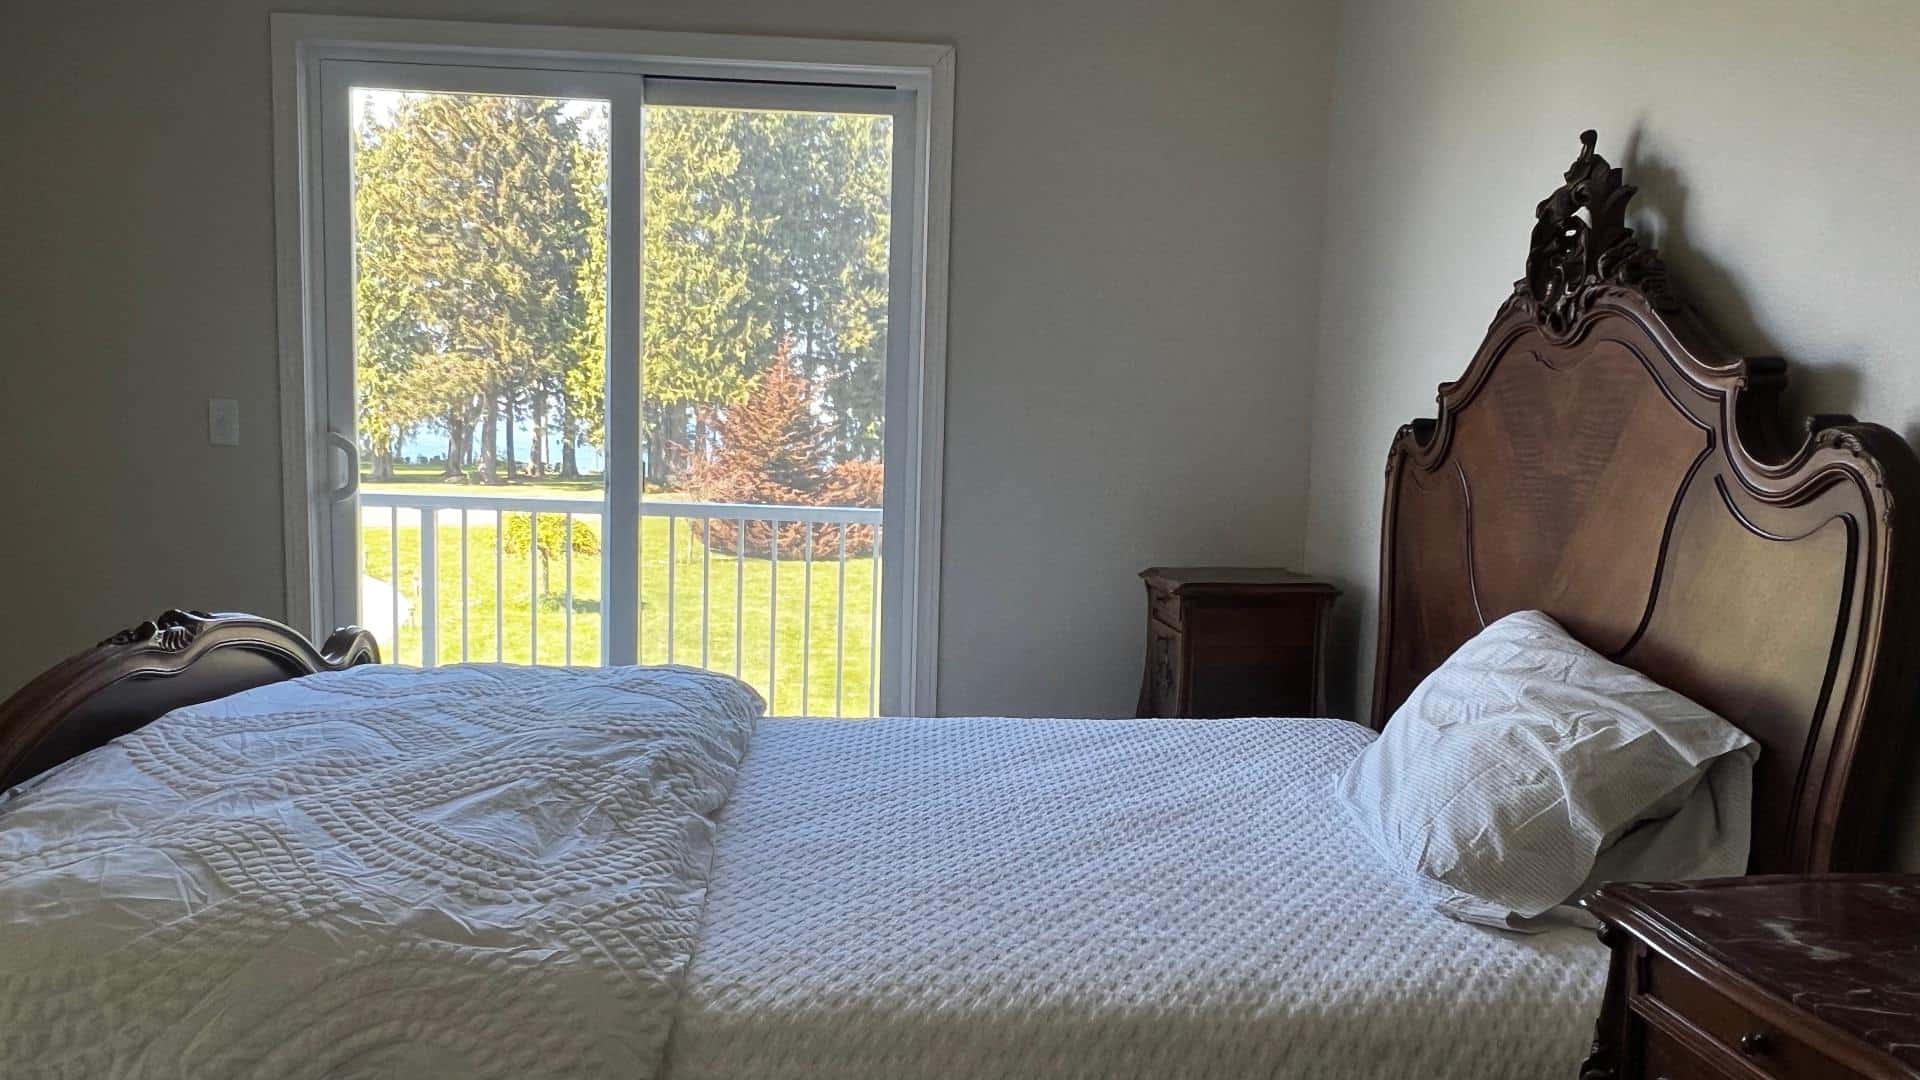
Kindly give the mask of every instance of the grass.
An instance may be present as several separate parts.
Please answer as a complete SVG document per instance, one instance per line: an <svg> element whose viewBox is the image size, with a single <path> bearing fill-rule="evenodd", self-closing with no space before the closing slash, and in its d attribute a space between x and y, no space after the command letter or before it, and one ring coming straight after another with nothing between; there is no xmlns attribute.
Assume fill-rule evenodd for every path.
<svg viewBox="0 0 1920 1080"><path fill-rule="evenodd" d="M640 662L678 662L738 674L768 698L771 712L785 714L870 716L876 563L871 557L845 560L845 630L843 651L839 640L841 565L837 558L815 561L810 576L801 560L780 559L776 606L773 568L765 557L740 560L716 551L709 555L686 520L647 517L642 523ZM567 663L569 640L574 664L598 664L602 631L602 570L600 557L575 556L572 566L572 605L568 610L565 560L554 558L535 607L528 554L502 554L496 604L496 526L474 520L467 530L466 657L474 661L530 662L537 637L539 664ZM399 589L416 613L399 628L397 648L381 642L386 659L415 664L422 660L420 623L420 528L402 521L396 530L375 513L361 527L364 572L385 583L394 580L396 539ZM441 664L462 660L461 529L442 517L436 530L437 652ZM777 649L771 670L768 655L770 621ZM703 573L708 584L703 659ZM839 709L835 708L836 658L839 662ZM510 489L519 494L534 494L534 484Z"/></svg>

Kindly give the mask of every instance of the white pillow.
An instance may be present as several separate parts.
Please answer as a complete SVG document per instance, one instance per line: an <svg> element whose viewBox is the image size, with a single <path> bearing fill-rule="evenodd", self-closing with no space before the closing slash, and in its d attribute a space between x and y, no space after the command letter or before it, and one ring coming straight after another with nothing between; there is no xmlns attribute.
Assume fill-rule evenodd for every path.
<svg viewBox="0 0 1920 1080"><path fill-rule="evenodd" d="M1490 624L1429 675L1337 781L1337 793L1371 843L1393 867L1444 885L1440 909L1459 918L1505 926L1544 913L1608 879L1670 880L1743 874L1749 847L1752 770L1760 748L1751 738L1699 705L1582 645L1544 613L1523 610Z"/></svg>

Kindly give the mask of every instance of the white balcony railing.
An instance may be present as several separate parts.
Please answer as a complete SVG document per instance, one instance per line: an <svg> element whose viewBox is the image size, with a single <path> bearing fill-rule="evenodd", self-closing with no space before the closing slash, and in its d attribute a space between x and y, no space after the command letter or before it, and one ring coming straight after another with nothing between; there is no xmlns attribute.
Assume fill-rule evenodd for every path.
<svg viewBox="0 0 1920 1080"><path fill-rule="evenodd" d="M877 709L880 509L673 501L648 497L641 504L639 650L641 663L692 663L741 676L768 698L769 712L839 716L872 715ZM389 660L426 666L468 660L564 664L604 662L602 616L603 501L597 497L362 490L360 495L363 560L361 622L376 633Z"/></svg>

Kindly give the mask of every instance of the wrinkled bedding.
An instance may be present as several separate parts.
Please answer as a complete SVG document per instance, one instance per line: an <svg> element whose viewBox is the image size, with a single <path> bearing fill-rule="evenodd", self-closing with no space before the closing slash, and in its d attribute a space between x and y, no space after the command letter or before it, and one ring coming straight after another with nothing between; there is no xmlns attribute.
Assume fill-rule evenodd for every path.
<svg viewBox="0 0 1920 1080"><path fill-rule="evenodd" d="M1343 721L763 720L750 689L688 669L475 669L364 668L277 685L177 713L0 798L0 1075L146 1076L881 1077L1535 1077L1572 1075L1585 1049L1604 980L1605 954L1587 931L1563 930L1525 937L1449 920L1375 858L1333 797L1333 779L1374 735Z"/></svg>
<svg viewBox="0 0 1920 1080"><path fill-rule="evenodd" d="M288 682L182 710L14 790L0 804L0 1075L99 1077L647 1077L657 1074L704 903L713 839L712 814L724 800L763 704L744 684L688 669L360 668Z"/></svg>

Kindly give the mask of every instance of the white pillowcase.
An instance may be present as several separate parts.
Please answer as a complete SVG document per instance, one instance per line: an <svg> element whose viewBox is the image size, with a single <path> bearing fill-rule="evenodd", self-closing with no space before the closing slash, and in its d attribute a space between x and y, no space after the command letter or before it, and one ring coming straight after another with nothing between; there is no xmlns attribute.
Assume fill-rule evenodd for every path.
<svg viewBox="0 0 1920 1080"><path fill-rule="evenodd" d="M1377 851L1395 868L1443 885L1440 909L1459 918L1515 928L1609 879L1673 880L1743 874L1749 849L1753 765L1760 748L1750 737L1689 699L1588 649L1542 612L1522 611L1491 623L1428 676L1337 781L1338 795Z"/></svg>

